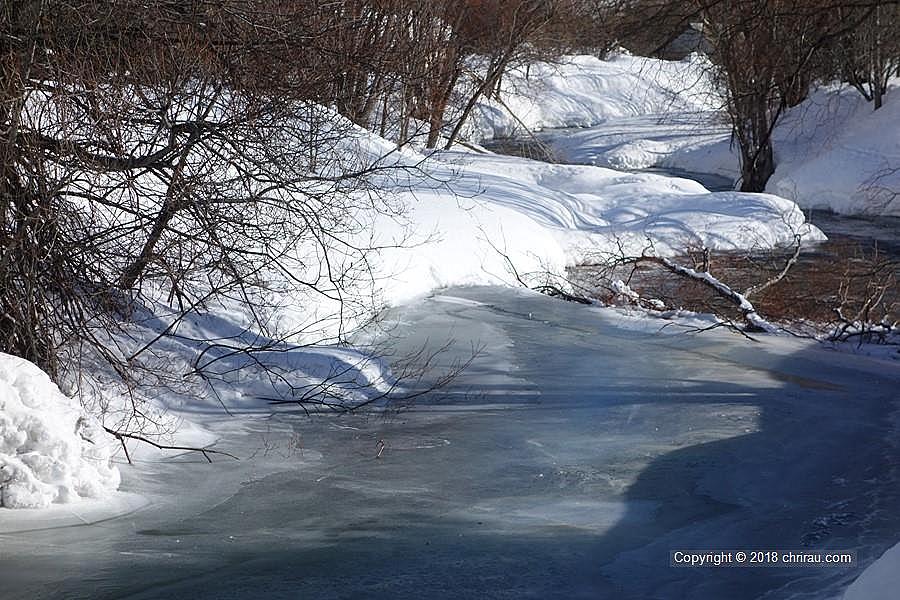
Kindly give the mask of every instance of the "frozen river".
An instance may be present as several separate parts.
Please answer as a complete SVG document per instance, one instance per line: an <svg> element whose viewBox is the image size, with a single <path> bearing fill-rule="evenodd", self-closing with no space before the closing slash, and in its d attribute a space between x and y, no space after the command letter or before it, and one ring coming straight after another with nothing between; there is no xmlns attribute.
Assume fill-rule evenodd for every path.
<svg viewBox="0 0 900 600"><path fill-rule="evenodd" d="M900 371L896 365L829 351L801 341L780 339L757 344L720 330L691 335L664 321L641 321L506 288L450 289L396 314L401 345L442 344L450 331L457 344L441 360L465 357L473 344L486 347L478 361L446 390L400 412L325 418L285 413L253 420L225 419L217 426L223 447L252 458L207 464L194 457L124 467L126 487L146 497L135 512L94 524L0 535L0 594L1 598L557 598L674 599L829 598L859 574L861 568L770 568L684 569L668 567L670 549L855 549L865 565L900 538L900 496L895 412Z"/></svg>

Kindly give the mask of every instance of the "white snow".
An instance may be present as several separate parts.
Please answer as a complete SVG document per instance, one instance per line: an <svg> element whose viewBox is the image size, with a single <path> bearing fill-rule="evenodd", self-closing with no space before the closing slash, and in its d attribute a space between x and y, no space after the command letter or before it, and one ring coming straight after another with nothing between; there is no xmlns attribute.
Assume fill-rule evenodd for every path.
<svg viewBox="0 0 900 600"><path fill-rule="evenodd" d="M541 63L513 70L504 77L500 101L493 98L483 100L477 107L469 134L483 139L522 135L522 124L533 130L567 127L590 127L603 122L651 114L663 114L714 110L721 106L721 99L716 95L708 77L708 59L698 54L680 63L633 56L619 51L605 60L589 55L568 56L553 64Z"/></svg>
<svg viewBox="0 0 900 600"><path fill-rule="evenodd" d="M384 300L393 306L437 288L454 285L505 284L518 285L509 263L530 284L547 275L564 276L565 267L593 260L598 256L618 253L621 249L634 256L651 247L657 255L671 256L690 248L731 249L765 248L792 244L796 232L809 241L825 239L818 229L805 224L804 216L793 202L772 195L731 192L711 193L695 181L650 174L631 174L600 167L556 165L505 156L442 152L434 155L425 166L436 178L447 178L447 186L422 186L406 193L408 227L426 242L420 246L384 250L376 264ZM373 228L385 243L399 235L398 226L386 219L379 219Z"/></svg>
<svg viewBox="0 0 900 600"><path fill-rule="evenodd" d="M306 331L292 340L305 343L327 339L339 325L347 332L377 312L378 306L398 306L443 287L479 285L537 285L564 277L566 268L623 251L632 256L650 251L659 256L669 256L704 247L714 250L764 249L793 243L797 233L807 242L825 239L818 229L808 225L795 203L775 195L709 191L696 181L651 174L636 174L588 165L562 165L470 151L438 151L426 156L409 147L393 152L390 142L358 129L359 140L351 146L361 155L360 162L402 166L406 171L388 172L377 182L390 196L391 213L356 208L351 220L365 225L347 247L378 248L361 262L342 306L332 297L289 290L284 299L273 301L283 307L277 318L279 332ZM372 313L350 303L352 298L374 297ZM332 318L341 309L344 319L339 323ZM345 252L339 260L360 260ZM319 264L312 262L303 267L314 272ZM296 252L301 256L312 254L312 250ZM661 104L665 93L659 92L657 100Z"/></svg>
<svg viewBox="0 0 900 600"><path fill-rule="evenodd" d="M65 396L44 372L31 363L20 358L0 353L0 508L43 508L55 503L71 502L83 498L101 498L116 490L120 480L119 472L109 461L109 446L112 440L97 421L82 412L77 402Z"/></svg>
<svg viewBox="0 0 900 600"><path fill-rule="evenodd" d="M900 215L900 96L900 78L896 78L881 108L876 111L853 89L830 86L819 90L801 105L792 109L776 132L775 141L777 169L767 186L767 191L792 199L805 208L825 208L841 214Z"/></svg>
<svg viewBox="0 0 900 600"><path fill-rule="evenodd" d="M567 57L560 65L533 66L527 78L522 70L511 73L506 79L503 102L484 100L473 120L470 137L481 140L525 134L522 124L533 130L556 128L586 128L553 135L552 147L561 161L635 170L658 166L739 179L739 153L730 138L730 126L708 75L708 62L695 56L686 61L674 62L613 54L607 61L588 56ZM803 208L829 209L842 214L900 214L900 78L893 79L883 107L877 111L854 90L845 86L823 86L783 116L773 135L777 170L767 186L767 191L795 201Z"/></svg>

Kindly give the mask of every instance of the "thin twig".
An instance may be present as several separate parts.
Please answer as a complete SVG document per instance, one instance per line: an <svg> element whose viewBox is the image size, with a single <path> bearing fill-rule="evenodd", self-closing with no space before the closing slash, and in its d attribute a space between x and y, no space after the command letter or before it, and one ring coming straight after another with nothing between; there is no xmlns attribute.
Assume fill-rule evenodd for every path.
<svg viewBox="0 0 900 600"><path fill-rule="evenodd" d="M155 447L161 450L177 450L201 453L208 462L212 464L211 454L216 454L226 456L237 460L241 459L227 452L200 447L170 445L160 444L143 436L135 434L117 431L107 427L103 427L106 431L118 439L125 449L126 457L128 460L129 464L133 464L125 444L125 439L131 439L145 443Z"/></svg>

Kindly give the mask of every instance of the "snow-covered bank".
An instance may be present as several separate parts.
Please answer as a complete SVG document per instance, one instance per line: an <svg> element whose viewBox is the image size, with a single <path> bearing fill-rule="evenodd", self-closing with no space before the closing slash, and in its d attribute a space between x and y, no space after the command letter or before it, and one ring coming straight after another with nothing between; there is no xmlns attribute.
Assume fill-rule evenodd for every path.
<svg viewBox="0 0 900 600"><path fill-rule="evenodd" d="M638 116L717 110L722 104L707 76L708 60L698 54L682 62L664 61L618 53L604 60L590 55L568 56L553 64L542 63L513 70L504 77L500 99L490 98L482 100L473 116L469 135L482 139L509 137L524 134L523 125L531 130L572 127L590 127L606 121Z"/></svg>
<svg viewBox="0 0 900 600"><path fill-rule="evenodd" d="M709 191L696 181L653 174L635 174L589 165L557 165L465 149L424 154L409 145L398 151L395 145L372 133L356 129L357 140L347 146L360 154L363 165L376 162L387 168L376 180L381 192L390 197L391 211L372 210L354 215L353 219L363 225L353 247L372 248L354 285L359 297L375 297L374 306L395 306L443 287L466 285L521 285L521 279L532 285L565 274L566 267L595 260L598 255L651 252L667 257L700 247L721 250L765 249L792 244L797 233L807 242L825 239L820 230L808 225L795 203L773 195ZM346 317L350 313L333 298L322 295L301 296L292 292L288 300L275 302L284 307L281 330L301 331L311 323L322 324L340 312ZM634 111L661 108L674 101L683 109L709 101L675 95L697 71L696 67L686 62L687 70L667 72L668 87L654 88L643 104L635 103ZM636 69L648 60L622 56L617 61ZM572 67L580 70L582 62L598 69L607 64L590 56ZM579 107L595 116L605 110L602 104ZM359 323L354 317L340 322L346 332ZM646 77L654 77L654 61L649 61ZM628 69L618 65L608 77ZM316 272L318 263L304 267ZM563 88L558 94L573 93Z"/></svg>
<svg viewBox="0 0 900 600"><path fill-rule="evenodd" d="M767 191L792 199L805 208L829 209L842 214L859 214L900 216L900 78L896 78L882 106L877 112L854 89L830 87L819 90L803 103L790 111L775 132L777 170L767 185Z"/></svg>
<svg viewBox="0 0 900 600"><path fill-rule="evenodd" d="M55 503L71 502L83 498L101 498L116 490L120 480L118 469L110 465L109 445L114 441L97 422L81 410L77 402L63 395L44 372L25 360L5 354L0 354L0 479L0 508L43 508Z"/></svg>
<svg viewBox="0 0 900 600"><path fill-rule="evenodd" d="M563 275L566 266L583 263L605 254L654 252L668 257L691 248L730 249L762 249L793 243L795 232L808 241L825 239L817 228L807 225L803 215L793 202L772 195L731 192L711 193L695 181L650 174L629 174L607 168L549 164L512 157L447 152L435 154L427 168L450 181L446 187L423 187L407 193L409 229L433 236L420 246L383 250L377 271L385 282L381 293L392 306L440 287L455 285L494 284L518 285L511 267L521 276ZM396 227L385 221L376 224L376 231L396 235Z"/></svg>
<svg viewBox="0 0 900 600"><path fill-rule="evenodd" d="M667 167L691 172L712 173L735 179L740 175L739 154L731 142L729 124L707 75L708 62L701 58L672 62L614 54L607 61L588 56L569 57L559 65L539 65L526 74L517 70L506 78L503 101L484 100L472 122L471 137L479 139L524 135L523 125L533 130L579 127L586 130L561 132L548 138L560 161L625 169ZM773 134L777 169L766 190L795 201L803 208L829 209L839 213L900 215L900 102L900 78L892 84L883 107L876 112L853 88L825 86L785 114Z"/></svg>

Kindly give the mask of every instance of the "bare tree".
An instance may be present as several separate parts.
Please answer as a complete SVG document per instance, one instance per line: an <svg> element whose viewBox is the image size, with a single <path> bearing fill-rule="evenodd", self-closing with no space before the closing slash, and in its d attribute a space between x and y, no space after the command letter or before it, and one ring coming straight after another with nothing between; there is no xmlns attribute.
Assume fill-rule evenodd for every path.
<svg viewBox="0 0 900 600"><path fill-rule="evenodd" d="M176 330L189 315L202 313L217 304L238 303L249 311L251 334L231 340L244 355L293 348L300 333L313 341L342 341L346 324L370 317L378 307L363 283L370 277L367 215L396 213L397 207L377 182L384 171L416 170L356 145L361 131L329 106L355 85L334 69L336 19L342 36L364 17L358 11L348 16L305 3L218 1L186 3L173 0L69 3L61 0L31 0L0 7L0 159L3 171L0 181L0 349L32 360L60 380L67 365L86 355L100 357L128 382L138 369L156 366L151 348ZM286 293L329 307L326 313L312 314L289 332L272 328L269 312ZM131 321L159 301L172 308L153 339L130 338ZM198 362L192 374L204 378L202 362ZM364 65L368 57L357 54L352 59Z"/></svg>
<svg viewBox="0 0 900 600"><path fill-rule="evenodd" d="M697 0L685 3L668 0L622 0L611 4L610 15L625 46L650 54L657 53L694 21L700 23L723 95L741 160L741 190L762 192L775 168L772 134L784 111L805 99L813 82L837 73L880 106L889 75L897 69L896 28L898 4L896 0L836 0L825 2L806 0Z"/></svg>
<svg viewBox="0 0 900 600"><path fill-rule="evenodd" d="M470 71L472 85L456 123L448 137L446 148L452 147L479 99L499 86L502 76L515 61L530 60L528 44L540 30L551 22L555 8L554 4L547 0L509 0L503 2L499 1L474 3L477 7L470 8L467 17L463 21L458 34L462 39L466 51L479 57L482 62Z"/></svg>
<svg viewBox="0 0 900 600"><path fill-rule="evenodd" d="M836 64L832 67L840 79L849 83L855 88L869 101L873 102L875 111L882 107L890 77L900 74L900 44L896 32L900 25L900 5L886 2L869 8L861 8L857 6L839 6L835 13L835 18L841 21L858 19L860 23L857 27L838 38L830 47L830 57Z"/></svg>

